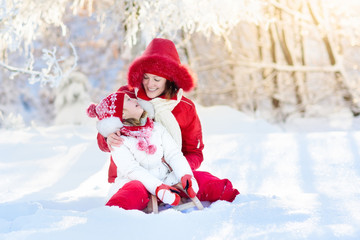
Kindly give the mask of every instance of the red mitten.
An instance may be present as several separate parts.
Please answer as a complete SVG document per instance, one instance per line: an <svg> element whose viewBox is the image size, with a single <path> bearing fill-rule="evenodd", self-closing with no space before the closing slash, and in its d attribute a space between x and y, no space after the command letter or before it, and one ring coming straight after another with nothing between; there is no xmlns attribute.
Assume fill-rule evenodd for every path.
<svg viewBox="0 0 360 240"><path fill-rule="evenodd" d="M180 192L179 190L173 187L163 184L162 184L156 188L156 194L159 199L163 202L171 205L174 206L178 205L180 201L180 195L179 197Z"/></svg>
<svg viewBox="0 0 360 240"><path fill-rule="evenodd" d="M186 191L190 198L194 198L195 197L197 192L199 188L197 183L195 179L192 175L188 174L185 174L181 179L182 186L185 191Z"/></svg>

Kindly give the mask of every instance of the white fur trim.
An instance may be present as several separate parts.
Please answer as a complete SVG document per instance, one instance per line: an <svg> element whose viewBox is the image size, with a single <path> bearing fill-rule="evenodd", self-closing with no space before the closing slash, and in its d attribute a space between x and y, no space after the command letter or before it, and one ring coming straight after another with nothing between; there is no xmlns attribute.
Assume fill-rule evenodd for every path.
<svg viewBox="0 0 360 240"><path fill-rule="evenodd" d="M119 118L117 117L108 117L110 118L106 118L97 122L97 129L102 136L107 137L108 137L108 135L115 132L120 129L123 125Z"/></svg>
<svg viewBox="0 0 360 240"><path fill-rule="evenodd" d="M148 115L147 116L152 119L154 119L155 115L155 112L154 107L151 102L143 100L144 99L138 99L137 101L142 108L146 111Z"/></svg>

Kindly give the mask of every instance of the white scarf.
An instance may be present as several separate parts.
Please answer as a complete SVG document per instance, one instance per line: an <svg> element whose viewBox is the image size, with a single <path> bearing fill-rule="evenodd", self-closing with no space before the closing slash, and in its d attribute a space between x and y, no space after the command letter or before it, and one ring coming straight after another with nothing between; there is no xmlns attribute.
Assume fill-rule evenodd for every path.
<svg viewBox="0 0 360 240"><path fill-rule="evenodd" d="M182 139L180 127L176 119L172 113L172 111L177 105L180 102L183 95L183 90L179 89L176 100L169 99L155 98L149 101L152 105L154 109L154 120L157 122L161 123L167 130L181 149L182 146ZM146 102L143 100L139 102L139 103L143 108L144 106L140 102ZM151 111L148 107L144 107L146 111ZM138 89L135 89L135 93L137 97L137 95Z"/></svg>

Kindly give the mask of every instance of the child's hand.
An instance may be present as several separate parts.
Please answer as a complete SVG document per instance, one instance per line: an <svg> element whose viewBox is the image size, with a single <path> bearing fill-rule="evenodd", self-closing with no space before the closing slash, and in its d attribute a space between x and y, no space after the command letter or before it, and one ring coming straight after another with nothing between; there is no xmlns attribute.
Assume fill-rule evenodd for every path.
<svg viewBox="0 0 360 240"><path fill-rule="evenodd" d="M179 190L173 187L163 184L161 184L161 185L157 187L156 192L157 197L163 202L171 205L174 206L178 205L180 201L180 195L179 197L180 192Z"/></svg>
<svg viewBox="0 0 360 240"><path fill-rule="evenodd" d="M118 132L112 133L107 137L107 143L110 150L113 151L113 150L112 146L119 147L123 144L123 138L121 138L121 134L120 131L116 131Z"/></svg>

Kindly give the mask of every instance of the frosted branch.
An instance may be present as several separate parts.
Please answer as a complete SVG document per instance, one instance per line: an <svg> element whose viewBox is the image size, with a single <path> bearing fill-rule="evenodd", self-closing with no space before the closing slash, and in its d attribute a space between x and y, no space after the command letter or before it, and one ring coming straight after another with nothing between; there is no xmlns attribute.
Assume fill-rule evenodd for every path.
<svg viewBox="0 0 360 240"><path fill-rule="evenodd" d="M65 57L56 58L56 48L54 47L52 51L45 49L43 51L42 59L45 60L47 66L38 71L32 70L33 61L28 68L22 68L11 66L0 61L0 65L4 68L13 73L13 76L20 73L23 74L30 75L29 80L30 83L33 84L37 82L41 82L41 85L50 84L51 87L55 87L59 85L60 81L65 78L75 69L77 65L78 57L75 47L70 42L70 46L72 49L74 57L74 62L70 69L64 72L63 71L59 63L65 61Z"/></svg>

